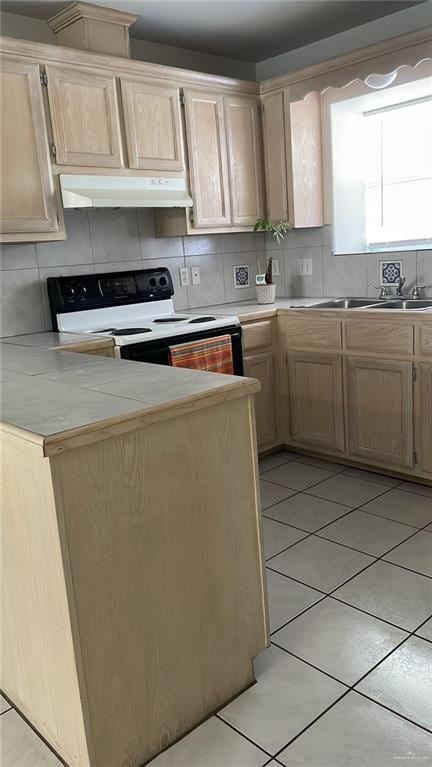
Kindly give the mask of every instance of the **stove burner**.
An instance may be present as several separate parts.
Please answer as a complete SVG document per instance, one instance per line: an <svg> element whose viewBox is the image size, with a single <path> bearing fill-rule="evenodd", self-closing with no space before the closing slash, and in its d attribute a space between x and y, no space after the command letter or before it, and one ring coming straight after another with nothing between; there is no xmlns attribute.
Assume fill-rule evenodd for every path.
<svg viewBox="0 0 432 767"><path fill-rule="evenodd" d="M151 329L147 328L123 328L119 329L114 329L112 332L113 335L121 336L126 335L131 335L140 334L144 333L151 332Z"/></svg>
<svg viewBox="0 0 432 767"><path fill-rule="evenodd" d="M171 316L169 317L165 317L157 318L152 321L155 323L172 323L176 322L185 321L189 318L185 317L175 316Z"/></svg>
<svg viewBox="0 0 432 767"><path fill-rule="evenodd" d="M211 316L205 316L201 317L198 317L194 319L189 320L189 324L200 323L212 321L216 320L216 318Z"/></svg>

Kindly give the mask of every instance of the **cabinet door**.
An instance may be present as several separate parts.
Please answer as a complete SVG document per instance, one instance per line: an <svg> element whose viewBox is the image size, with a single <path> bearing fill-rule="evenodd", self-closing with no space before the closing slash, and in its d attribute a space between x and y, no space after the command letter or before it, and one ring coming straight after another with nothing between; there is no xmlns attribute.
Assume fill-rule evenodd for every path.
<svg viewBox="0 0 432 767"><path fill-rule="evenodd" d="M354 457L358 456L380 464L408 467L413 467L413 395L412 364L408 362L356 357L348 357L346 361L347 369L347 418L349 438L349 452Z"/></svg>
<svg viewBox="0 0 432 767"><path fill-rule="evenodd" d="M29 64L9 60L1 62L1 107L0 114L1 160L0 229L1 233L7 235L15 234L56 232L59 228L54 194L54 190L42 97L39 68L38 64Z"/></svg>
<svg viewBox="0 0 432 767"><path fill-rule="evenodd" d="M263 98L263 136L266 188L267 216L271 221L288 221L288 201L286 165L285 130L284 101L284 92L280 91Z"/></svg>
<svg viewBox="0 0 432 767"><path fill-rule="evenodd" d="M145 81L121 78L121 87L129 163L129 167L137 169L180 171L184 168L181 135L181 127L179 93L179 89L175 88L153 85Z"/></svg>
<svg viewBox="0 0 432 767"><path fill-rule="evenodd" d="M337 354L302 353L288 352L287 357L289 384L289 400L291 437L294 441L302 443L306 446L326 448L343 452L344 448L343 389L342 384L342 367L341 356Z"/></svg>
<svg viewBox="0 0 432 767"><path fill-rule="evenodd" d="M428 473L432 476L432 363L420 363L418 366L415 397L415 410L417 453L417 457L420 470L424 473Z"/></svg>
<svg viewBox="0 0 432 767"><path fill-rule="evenodd" d="M231 200L232 222L233 226L253 226L258 218L264 216L263 203L263 185L261 136L258 98L246 97L225 97L225 112L228 147L228 154Z"/></svg>
<svg viewBox="0 0 432 767"><path fill-rule="evenodd" d="M289 92L285 90L285 116L289 218L290 222L297 228L306 227L317 227L323 225L322 149L321 140L321 118L320 97L319 93L311 93L302 100L294 102L289 102Z"/></svg>
<svg viewBox="0 0 432 767"><path fill-rule="evenodd" d="M274 385L273 355L270 350L269 352L248 356L244 358L244 365L245 375L259 380L261 384L261 391L255 395L255 407L257 438L258 446L261 447L271 443L275 437Z"/></svg>
<svg viewBox="0 0 432 767"><path fill-rule="evenodd" d="M208 228L227 227L231 225L231 213L229 195L227 151L224 118L224 107L223 96L185 89L185 117L191 189L194 204L193 209L194 228Z"/></svg>
<svg viewBox="0 0 432 767"><path fill-rule="evenodd" d="M57 163L63 165L102 167L122 167L122 162L120 129L115 77L110 75L104 75L67 68L60 68L48 66L46 70L48 78L48 92Z"/></svg>

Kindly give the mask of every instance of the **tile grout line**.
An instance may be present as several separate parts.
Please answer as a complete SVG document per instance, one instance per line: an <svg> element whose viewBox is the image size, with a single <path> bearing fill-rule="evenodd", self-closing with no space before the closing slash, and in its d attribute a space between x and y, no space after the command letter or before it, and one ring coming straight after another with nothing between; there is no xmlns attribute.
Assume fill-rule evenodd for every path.
<svg viewBox="0 0 432 767"><path fill-rule="evenodd" d="M221 715L221 711L219 711L214 714L214 716L243 738L245 739L253 745L258 748L267 756L269 756L270 760L273 758L272 754L263 747L259 745L248 736L246 735L238 729L231 723L224 719Z"/></svg>

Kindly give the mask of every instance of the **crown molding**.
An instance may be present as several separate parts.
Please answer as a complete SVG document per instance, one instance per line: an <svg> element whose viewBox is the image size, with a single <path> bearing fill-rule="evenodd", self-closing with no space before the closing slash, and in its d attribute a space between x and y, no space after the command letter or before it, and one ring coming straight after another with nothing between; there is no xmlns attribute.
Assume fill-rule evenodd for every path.
<svg viewBox="0 0 432 767"><path fill-rule="evenodd" d="M82 2L75 2L62 11L49 18L47 22L51 29L56 33L79 20L84 19L107 22L129 27L132 24L138 19L137 15L101 6L97 6L90 3Z"/></svg>
<svg viewBox="0 0 432 767"><path fill-rule="evenodd" d="M403 59L405 49L419 47L418 55L427 58L432 56L432 39L432 25L420 30L400 35L378 43L351 51L347 53L304 68L291 71L283 75L261 81L259 85L261 94L267 94L304 81L326 78L325 76L374 60L379 64L379 60L382 56L384 66L388 63L384 60L390 56L388 55L401 53L401 64L405 63ZM329 80L329 85L333 84Z"/></svg>

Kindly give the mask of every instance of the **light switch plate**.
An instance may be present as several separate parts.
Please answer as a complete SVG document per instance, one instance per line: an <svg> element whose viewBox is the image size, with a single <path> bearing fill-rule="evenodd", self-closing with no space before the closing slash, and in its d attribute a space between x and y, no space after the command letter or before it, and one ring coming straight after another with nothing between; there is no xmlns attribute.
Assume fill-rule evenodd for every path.
<svg viewBox="0 0 432 767"><path fill-rule="evenodd" d="M187 267L180 267L179 270L180 286L185 287L189 286L190 282L189 281L189 271Z"/></svg>
<svg viewBox="0 0 432 767"><path fill-rule="evenodd" d="M309 276L313 274L312 258L308 258L306 259L298 259L298 276Z"/></svg>
<svg viewBox="0 0 432 767"><path fill-rule="evenodd" d="M273 276L275 276L275 277L280 275L279 262L279 260L275 258L273 258L272 262Z"/></svg>
<svg viewBox="0 0 432 767"><path fill-rule="evenodd" d="M200 285L200 268L198 267L191 267L192 281L192 285Z"/></svg>

